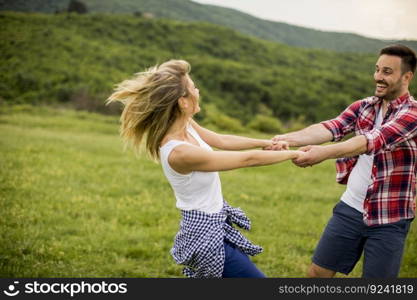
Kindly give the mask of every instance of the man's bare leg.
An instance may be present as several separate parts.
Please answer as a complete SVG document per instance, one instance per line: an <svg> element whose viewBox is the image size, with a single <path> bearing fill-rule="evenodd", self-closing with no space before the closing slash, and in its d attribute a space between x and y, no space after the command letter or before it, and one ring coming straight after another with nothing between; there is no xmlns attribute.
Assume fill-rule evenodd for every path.
<svg viewBox="0 0 417 300"><path fill-rule="evenodd" d="M336 273L336 272L319 266L313 263L312 263L309 268L307 273L307 277L312 278L333 278Z"/></svg>

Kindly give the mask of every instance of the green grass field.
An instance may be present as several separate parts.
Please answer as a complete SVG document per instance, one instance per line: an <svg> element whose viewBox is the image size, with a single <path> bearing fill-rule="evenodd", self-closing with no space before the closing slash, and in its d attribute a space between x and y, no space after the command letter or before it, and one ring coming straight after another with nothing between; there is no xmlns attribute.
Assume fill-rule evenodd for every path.
<svg viewBox="0 0 417 300"><path fill-rule="evenodd" d="M180 215L176 208L173 194L158 165L143 157L137 157L130 151L123 152L122 144L118 134L118 118L80 112L42 107L17 106L0 108L0 229L0 277L182 277L182 267L175 264L169 253L179 222ZM306 169L296 168L289 162L273 166L237 170L222 173L223 193L229 204L243 208L252 221L252 231L246 234L253 242L264 246L264 252L253 259L268 277L304 277L317 241L344 187L335 183L334 162L328 161L320 165ZM400 277L417 277L417 228L414 222L408 237ZM359 263L349 277L360 277L362 264Z"/></svg>

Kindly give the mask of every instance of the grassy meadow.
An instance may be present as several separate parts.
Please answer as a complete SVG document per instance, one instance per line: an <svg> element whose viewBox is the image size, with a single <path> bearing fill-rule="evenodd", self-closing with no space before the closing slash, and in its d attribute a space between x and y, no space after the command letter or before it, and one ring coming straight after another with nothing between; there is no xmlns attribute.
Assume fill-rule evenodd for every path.
<svg viewBox="0 0 417 300"><path fill-rule="evenodd" d="M83 112L53 108L24 106L2 106L0 110L0 277L182 277L182 267L175 264L169 253L180 219L172 191L164 177L160 166L143 156L137 157L129 150L124 152L118 133L118 118ZM304 277L317 241L344 187L335 183L334 161L328 161L312 168L298 169L288 162L272 166L229 171L221 174L224 195L230 204L244 209L252 221L252 231L246 234L253 242L264 246L264 252L253 259L268 277ZM408 236L400 277L417 277L417 229L415 221ZM360 277L362 263L359 263L349 277Z"/></svg>

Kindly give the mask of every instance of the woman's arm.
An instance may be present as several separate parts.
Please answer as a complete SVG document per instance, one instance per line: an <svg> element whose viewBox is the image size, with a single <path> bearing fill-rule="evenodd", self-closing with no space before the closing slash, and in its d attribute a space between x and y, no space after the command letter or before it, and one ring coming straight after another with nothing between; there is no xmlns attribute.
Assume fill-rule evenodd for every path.
<svg viewBox="0 0 417 300"><path fill-rule="evenodd" d="M301 130L292 132L285 134L275 136L272 140L275 141L288 141L289 145L294 147L298 146L313 145L320 144L331 141L333 137L332 132L327 129L324 125L320 124L314 124L310 126Z"/></svg>
<svg viewBox="0 0 417 300"><path fill-rule="evenodd" d="M186 174L195 171L203 171L208 172L229 170L246 167L269 165L281 162L286 160L299 158L297 157L303 154L303 152L290 150L276 151L252 150L243 152L235 151L209 151L197 146L191 145L183 144L174 148L168 158L169 163L174 170L182 174Z"/></svg>
<svg viewBox="0 0 417 300"><path fill-rule="evenodd" d="M215 148L223 150L243 150L257 148L264 148L272 146L272 144L277 142L266 139L257 139L239 136L233 135L226 135L217 133L200 126L193 120L191 120L191 124L203 140L209 145ZM284 146L283 148L288 149Z"/></svg>

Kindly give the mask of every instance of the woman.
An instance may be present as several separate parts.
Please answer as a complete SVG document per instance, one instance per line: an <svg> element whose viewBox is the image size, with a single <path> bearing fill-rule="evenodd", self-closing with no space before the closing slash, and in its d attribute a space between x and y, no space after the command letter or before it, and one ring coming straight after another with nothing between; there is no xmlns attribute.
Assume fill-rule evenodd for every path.
<svg viewBox="0 0 417 300"><path fill-rule="evenodd" d="M256 255L262 251L261 247L254 245L232 226L233 223L245 229L250 230L250 221L240 209L231 207L223 199L218 171L230 170L245 167L267 165L299 157L301 152L288 150L288 144L280 141L278 147L284 151L272 151L254 150L243 152L237 150L261 147L267 149L273 145L273 141L228 135L217 134L198 125L191 117L200 111L199 100L199 92L189 75L190 65L184 60L171 60L138 74L133 78L120 83L113 94L109 97L108 102L120 101L125 105L121 118L121 134L127 144L131 142L137 151L146 135L146 149L153 158L161 161L164 173L172 187L175 194L177 208L181 210L182 220L171 253L177 263L185 265L184 274L190 277L265 277L249 259L247 255ZM212 147L230 151L213 151Z"/></svg>

